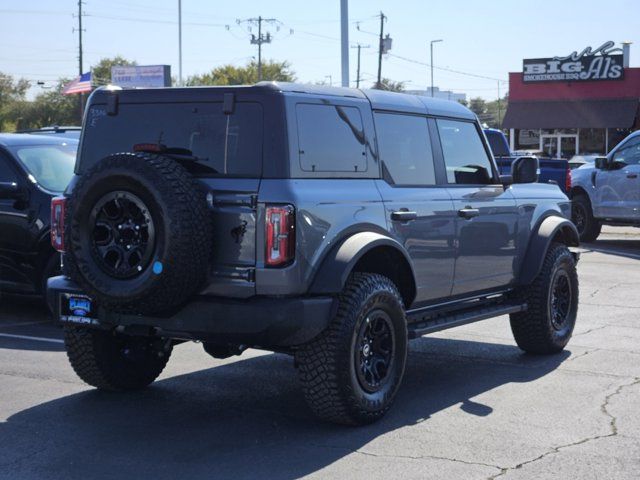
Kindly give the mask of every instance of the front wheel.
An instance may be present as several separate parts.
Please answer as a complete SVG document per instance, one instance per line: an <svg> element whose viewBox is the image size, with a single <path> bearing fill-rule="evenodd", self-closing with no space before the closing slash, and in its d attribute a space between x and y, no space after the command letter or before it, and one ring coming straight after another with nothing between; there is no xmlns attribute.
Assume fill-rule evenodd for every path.
<svg viewBox="0 0 640 480"><path fill-rule="evenodd" d="M602 224L594 217L591 204L588 197L582 193L574 197L572 201L572 220L576 227L581 241L588 242L595 241L601 232Z"/></svg>
<svg viewBox="0 0 640 480"><path fill-rule="evenodd" d="M368 273L355 273L350 276L344 289L340 295L338 311L327 330L317 339L303 347L296 353L299 375L307 402L316 415L323 419L336 423L354 425L370 423L382 417L389 409L399 388L404 372L407 355L407 326L402 300L393 282L384 276Z"/></svg>
<svg viewBox="0 0 640 480"><path fill-rule="evenodd" d="M524 351L536 354L549 354L558 352L564 349L572 334L576 321L578 305L578 280L575 261L574 257L565 245L553 243L547 251L541 271L532 284L522 287L518 295L518 300L527 303L528 307L526 311L510 315L510 325L517 344Z"/></svg>
<svg viewBox="0 0 640 480"><path fill-rule="evenodd" d="M160 374L168 362L172 350L171 343L159 338L122 335L108 331L84 329L75 327L66 327L64 331L64 340L68 358L76 374L86 383L99 389L116 391L133 390L144 388L153 382Z"/></svg>

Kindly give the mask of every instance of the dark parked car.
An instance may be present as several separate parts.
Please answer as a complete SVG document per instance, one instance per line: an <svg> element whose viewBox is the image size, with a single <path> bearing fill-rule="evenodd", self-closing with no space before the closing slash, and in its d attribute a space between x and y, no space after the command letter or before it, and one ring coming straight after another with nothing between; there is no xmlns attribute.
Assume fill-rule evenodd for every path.
<svg viewBox="0 0 640 480"><path fill-rule="evenodd" d="M17 131L16 133L24 133L40 135L52 135L63 138L68 138L77 140L80 136L81 130L81 126L59 126L55 125L53 126L30 129L26 129Z"/></svg>
<svg viewBox="0 0 640 480"><path fill-rule="evenodd" d="M59 256L50 244L50 203L52 198L64 190L73 174L78 141L64 138L25 134L0 134L0 292L35 294L43 293L47 278L59 271Z"/></svg>
<svg viewBox="0 0 640 480"><path fill-rule="evenodd" d="M257 86L130 90L97 90L90 96L74 178L62 197L53 200L53 245L64 253L65 274L48 280L48 300L65 329L65 344L72 367L86 383L105 390L134 390L152 383L166 365L174 345L187 340L200 340L209 354L220 359L254 347L293 354L307 402L319 417L340 423L361 424L379 419L390 407L403 378L409 338L509 313L515 341L524 351L547 355L562 350L572 335L578 307L577 256L568 248L578 244L578 235L570 219L570 200L554 185L537 184L537 159L525 156L513 162L510 176L500 176L475 114L458 103L387 92L261 82Z"/></svg>

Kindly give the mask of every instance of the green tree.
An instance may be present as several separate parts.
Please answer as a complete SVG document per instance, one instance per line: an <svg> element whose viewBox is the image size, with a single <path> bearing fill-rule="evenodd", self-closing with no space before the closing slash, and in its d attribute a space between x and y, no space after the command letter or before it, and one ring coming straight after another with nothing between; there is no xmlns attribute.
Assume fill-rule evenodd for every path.
<svg viewBox="0 0 640 480"><path fill-rule="evenodd" d="M401 92L405 91L405 82L400 82L402 81L397 82L387 78L383 78L378 86L377 82L372 85L372 88L377 89L396 92Z"/></svg>
<svg viewBox="0 0 640 480"><path fill-rule="evenodd" d="M25 79L20 79L16 80L10 75L0 72L0 131L11 130L15 125L15 114L17 109L17 105L23 102L27 91L29 87L29 82Z"/></svg>
<svg viewBox="0 0 640 480"><path fill-rule="evenodd" d="M111 83L111 68L114 66L133 66L137 65L137 61L131 61L119 55L111 58L103 58L95 65L91 67L93 85L105 85Z"/></svg>
<svg viewBox="0 0 640 480"><path fill-rule="evenodd" d="M231 65L224 65L213 69L209 72L201 75L195 75L186 79L186 86L236 85L255 84L258 80L258 66L256 61L252 61L244 67L238 67ZM288 61L278 62L273 60L269 60L262 63L262 79L268 81L277 81L290 82L296 80L295 73L291 70L291 66Z"/></svg>
<svg viewBox="0 0 640 480"><path fill-rule="evenodd" d="M77 95L70 95L66 96L61 93L64 86L71 80L63 78L59 80L57 86L50 90L37 95L33 101L22 100L14 103L11 115L11 118L15 125L16 129L38 128L53 125L76 125L80 124L79 115L78 99Z"/></svg>
<svg viewBox="0 0 640 480"><path fill-rule="evenodd" d="M508 95L503 98L494 100L488 102L479 97L470 100L469 107L478 117L481 123L486 125L491 128L501 128L501 124L508 104Z"/></svg>

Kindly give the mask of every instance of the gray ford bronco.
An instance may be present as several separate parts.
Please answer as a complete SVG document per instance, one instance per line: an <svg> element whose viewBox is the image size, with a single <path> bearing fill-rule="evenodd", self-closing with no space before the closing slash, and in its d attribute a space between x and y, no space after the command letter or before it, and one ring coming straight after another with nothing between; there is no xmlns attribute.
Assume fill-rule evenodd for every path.
<svg viewBox="0 0 640 480"><path fill-rule="evenodd" d="M364 424L381 418L391 406L404 374L409 338L509 313L516 344L527 353L549 354L563 350L573 332L578 306L577 254L578 234L570 220L571 204L557 186L537 184L537 160L531 156L515 159L511 176L500 176L476 116L458 103L395 93L264 82L253 86L132 90L98 89L88 101L74 177L64 195L52 202L52 244L63 253L63 275L48 280L48 300L64 330L69 362L82 380L102 390L141 389L154 381L165 367L175 344L198 340L215 359L239 354L248 347L292 354L309 407L323 419L346 424Z"/></svg>

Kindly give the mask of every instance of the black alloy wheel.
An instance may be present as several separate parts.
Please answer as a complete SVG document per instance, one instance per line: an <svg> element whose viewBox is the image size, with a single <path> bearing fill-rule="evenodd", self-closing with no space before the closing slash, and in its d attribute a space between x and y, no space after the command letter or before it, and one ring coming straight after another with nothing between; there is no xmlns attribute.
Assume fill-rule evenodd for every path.
<svg viewBox="0 0 640 480"><path fill-rule="evenodd" d="M580 236L584 236L586 226L587 218L587 213L585 210L585 206L581 203L574 202L572 205L573 209L572 214L572 220Z"/></svg>
<svg viewBox="0 0 640 480"><path fill-rule="evenodd" d="M394 329L389 315L384 310L376 309L368 314L365 320L360 327L356 342L356 349L354 349L354 358L356 374L361 387L368 392L373 393L379 391L389 378L389 373L393 368L395 341Z"/></svg>
<svg viewBox="0 0 640 480"><path fill-rule="evenodd" d="M550 295L550 301L548 302L550 310L549 314L553 328L558 331L562 331L567 325L567 320L571 314L572 296L572 292L571 283L567 272L563 269L559 269L555 273L549 293Z"/></svg>
<svg viewBox="0 0 640 480"><path fill-rule="evenodd" d="M90 220L92 227L92 244L94 256L97 263L104 272L116 278L124 279L136 276L146 268L153 254L155 243L155 234L154 223L147 206L138 196L126 191L114 191L102 197L96 204L91 213Z"/></svg>

